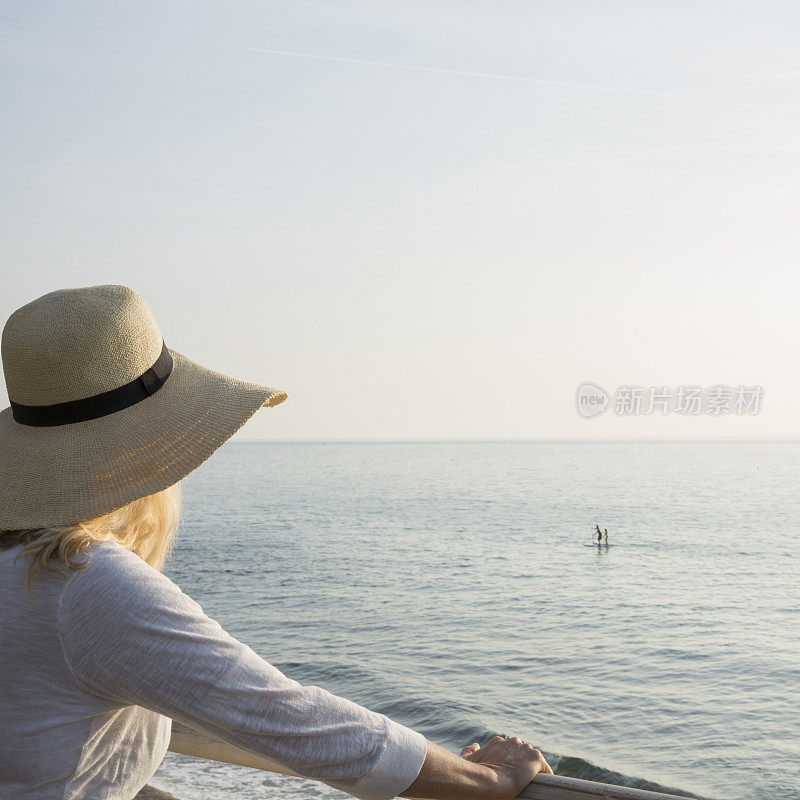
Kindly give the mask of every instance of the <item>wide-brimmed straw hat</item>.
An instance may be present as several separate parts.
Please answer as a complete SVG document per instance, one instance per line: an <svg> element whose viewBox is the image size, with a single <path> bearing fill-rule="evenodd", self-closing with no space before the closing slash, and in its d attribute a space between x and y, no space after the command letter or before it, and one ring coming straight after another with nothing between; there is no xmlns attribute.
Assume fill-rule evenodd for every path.
<svg viewBox="0 0 800 800"><path fill-rule="evenodd" d="M40 528L85 521L171 486L197 467L230 437L262 406L275 406L287 397L281 390L243 382L205 368L166 346L151 312L142 298L126 286L109 285L56 291L39 298L12 313L2 333L2 361L11 407L0 412L0 530Z"/></svg>

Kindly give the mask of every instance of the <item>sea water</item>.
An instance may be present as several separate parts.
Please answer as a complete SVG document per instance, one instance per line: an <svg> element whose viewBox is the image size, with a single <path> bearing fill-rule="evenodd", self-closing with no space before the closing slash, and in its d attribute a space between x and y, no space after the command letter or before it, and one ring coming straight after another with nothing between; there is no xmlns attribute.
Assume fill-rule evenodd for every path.
<svg viewBox="0 0 800 800"><path fill-rule="evenodd" d="M768 800L800 798L800 509L800 443L533 443L230 443L185 481L185 518L167 574L225 628L295 680L318 685L388 715L452 750L495 735L518 736L542 749L558 774L713 798ZM344 796L321 784L169 754L151 783L186 800L255 800ZM609 529L609 547L594 544L594 525Z"/></svg>

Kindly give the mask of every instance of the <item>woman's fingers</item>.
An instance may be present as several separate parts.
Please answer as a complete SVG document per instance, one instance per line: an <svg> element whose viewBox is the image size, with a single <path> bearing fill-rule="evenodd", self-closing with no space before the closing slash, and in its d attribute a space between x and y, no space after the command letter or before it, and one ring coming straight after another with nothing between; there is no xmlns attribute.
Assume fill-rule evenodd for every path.
<svg viewBox="0 0 800 800"><path fill-rule="evenodd" d="M501 736L495 736L487 742L482 749L475 743L464 748L461 755L479 763L484 763L496 771L501 771L513 778L515 788L518 790L540 773L553 775L553 771L540 751L528 743L515 736L507 739Z"/></svg>
<svg viewBox="0 0 800 800"><path fill-rule="evenodd" d="M529 745L526 745L535 759L534 763L536 772L535 774L543 773L552 775L554 774L551 768L539 750Z"/></svg>

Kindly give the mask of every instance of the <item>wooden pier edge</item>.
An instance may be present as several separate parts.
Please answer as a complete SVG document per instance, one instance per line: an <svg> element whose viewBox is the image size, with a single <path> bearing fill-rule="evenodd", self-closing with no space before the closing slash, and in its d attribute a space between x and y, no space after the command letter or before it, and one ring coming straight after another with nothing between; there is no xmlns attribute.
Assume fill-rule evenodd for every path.
<svg viewBox="0 0 800 800"><path fill-rule="evenodd" d="M676 796L560 776L540 775L517 796L526 800L584 800L589 797L598 800L684 800ZM286 768L263 757L211 737L174 721L169 751L195 757L243 766L286 775L301 777Z"/></svg>

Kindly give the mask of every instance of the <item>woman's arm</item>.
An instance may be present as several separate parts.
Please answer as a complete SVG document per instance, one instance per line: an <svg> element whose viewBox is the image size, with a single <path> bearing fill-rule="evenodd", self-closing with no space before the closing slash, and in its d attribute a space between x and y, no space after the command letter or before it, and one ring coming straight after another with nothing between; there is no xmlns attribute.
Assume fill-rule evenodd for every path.
<svg viewBox="0 0 800 800"><path fill-rule="evenodd" d="M59 628L64 657L81 689L116 705L138 705L184 723L237 746L266 757L302 775L317 779L364 800L387 800L405 791L411 797L495 800L511 799L535 775L538 753L517 740L494 739L482 750L474 746L457 756L427 741L423 735L386 717L315 686L302 685L286 676L224 630L167 578L115 542L93 547L90 565L70 577L60 601ZM269 624L280 626L283 621L274 618Z"/></svg>

